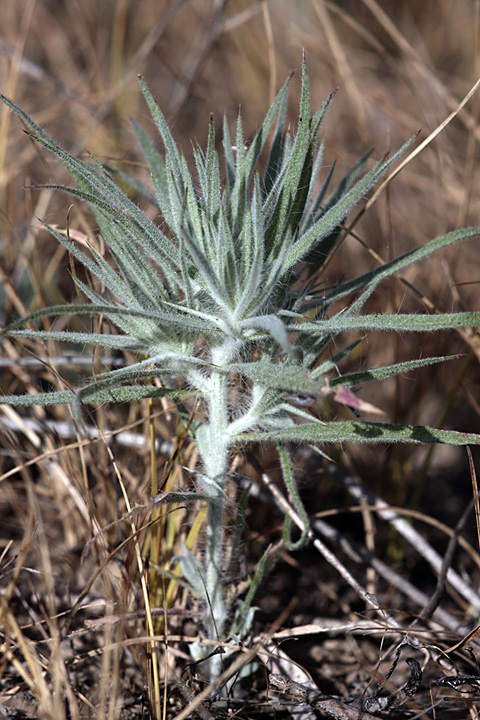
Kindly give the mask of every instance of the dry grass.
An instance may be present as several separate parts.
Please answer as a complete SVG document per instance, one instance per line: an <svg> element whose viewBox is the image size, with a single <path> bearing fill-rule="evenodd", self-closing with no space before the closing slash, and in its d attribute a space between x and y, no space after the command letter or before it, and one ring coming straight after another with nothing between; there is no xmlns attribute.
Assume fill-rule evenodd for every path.
<svg viewBox="0 0 480 720"><path fill-rule="evenodd" d="M143 73L188 156L191 138L204 141L211 112L219 124L224 110L232 120L241 104L247 137L252 135L275 90L291 70L300 67L302 46L307 54L314 108L336 87L340 88L325 125L327 164L336 162L338 176L373 146L376 158L420 129L424 139L452 113L480 75L480 4L478 0L346 0L342 1L173 0L169 1L3 0L0 33L0 89L18 103L66 148L80 154L86 149L143 177L129 124L132 117L149 126L135 77ZM8 717L75 718L157 717L176 714L159 688L176 679L187 648L170 636L167 648L144 639L154 633L189 636L195 630L195 609L182 586L148 567L145 557L165 567L182 538L194 545L198 528L183 510L163 517L140 512L117 524L132 505L146 503L156 484L178 480L180 464L195 466L193 450L186 442L173 463L167 462L185 429L172 407L143 404L128 408L101 407L91 419L101 431L96 441L79 441L64 408L37 408L27 414L1 408L0 501L1 585L0 711ZM331 279L366 269L459 226L479 224L480 207L478 151L480 96L478 92L450 123L394 180L361 217L330 266ZM35 184L66 181L62 167L27 140L14 116L0 109L0 321L72 296L71 260L40 227L36 217L97 243L93 221L82 206ZM450 332L440 337L380 337L359 346L355 367L398 361L423 354L464 353L460 360L381 385L367 399L384 409L389 420L422 422L471 431L479 431L479 344L476 335ZM394 447L376 451L349 449L348 459L367 482L394 503L433 512L454 525L469 495L467 459L462 450L438 449L432 452ZM478 240L473 240L409 271L408 277L383 289L372 302L386 310L427 308L449 311L478 307ZM101 359L59 366L60 347L2 340L2 392L19 393L74 384L78 374L95 372ZM259 546L279 536L270 515L262 529L262 507L249 519ZM316 506L341 501L317 467ZM369 572L368 582L400 611L401 606ZM345 615L349 611L338 580L333 595ZM98 535L86 558L82 556L87 541L109 523L111 529ZM464 603L450 597L450 611L468 612ZM390 552L398 563L405 548L390 542ZM149 616L145 608L164 604L165 612ZM440 500L428 478L430 473L441 490ZM366 544L375 548L375 524ZM124 431L109 443L101 436ZM155 521L148 531L136 533L149 520ZM155 537L163 542L159 557Z"/></svg>

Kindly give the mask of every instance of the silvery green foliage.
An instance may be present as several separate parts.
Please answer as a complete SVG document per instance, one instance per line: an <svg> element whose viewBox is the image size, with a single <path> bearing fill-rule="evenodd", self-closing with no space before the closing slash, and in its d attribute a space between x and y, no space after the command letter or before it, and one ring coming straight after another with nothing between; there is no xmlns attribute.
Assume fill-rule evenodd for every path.
<svg viewBox="0 0 480 720"><path fill-rule="evenodd" d="M480 312L439 315L362 315L362 306L381 281L442 247L480 233L477 227L450 232L373 271L329 289L317 280L326 257L333 248L346 215L415 138L391 156L385 156L362 176L366 155L330 194L331 171L319 184L323 150L318 133L332 97L311 117L308 76L304 61L299 117L295 133L285 129L289 79L280 91L252 142L246 147L240 114L233 140L224 121L221 164L215 145L215 128L211 120L206 150L194 149L194 176L174 141L162 113L142 78L139 83L164 146L161 155L148 135L135 124L135 131L150 169L161 224L154 222L121 191L112 174L92 158L90 164L77 159L62 149L18 107L4 97L3 101L25 122L33 138L61 159L78 187L54 186L91 205L113 262L108 262L92 248L88 254L70 239L49 228L58 241L102 283L106 290L101 296L74 277L74 281L88 300L84 305L64 305L38 310L2 331L12 337L50 339L135 351L142 359L129 367L107 371L78 389L37 395L4 397L2 402L16 405L71 403L75 417L80 421L82 402L122 402L139 398L191 394L203 399L207 421L191 425L203 466L195 476L200 498L208 498L208 518L204 554L199 558L186 551L181 560L185 579L204 602L209 637L223 639L232 631L244 635L252 619L254 591L274 560L267 552L258 567L246 598L234 609L226 604L227 571L239 539L240 519L233 544L224 542L224 501L231 451L248 442L269 440L276 444L285 482L292 501L305 523L305 535L293 544L287 522L283 542L293 548L307 537L308 519L297 492L287 443L391 442L479 444L480 436L431 428L362 421L325 422L315 419L302 402L332 393L343 403L355 407L354 387L436 362L443 358L427 358L337 377L333 371L356 342L323 361L324 351L344 330L383 330L422 331L480 325ZM25 322L61 314L103 314L118 331L118 335L21 329ZM257 161L273 129L273 136L263 177L257 171ZM160 390L142 382L153 376L161 377L164 387ZM211 674L219 672L218 656L210 661Z"/></svg>

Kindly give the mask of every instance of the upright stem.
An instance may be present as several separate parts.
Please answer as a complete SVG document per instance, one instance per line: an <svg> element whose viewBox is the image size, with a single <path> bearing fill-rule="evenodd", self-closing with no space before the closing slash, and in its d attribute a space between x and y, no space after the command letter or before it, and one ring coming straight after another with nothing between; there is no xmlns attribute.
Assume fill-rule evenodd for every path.
<svg viewBox="0 0 480 720"><path fill-rule="evenodd" d="M203 459L205 466L205 474L208 478L210 499L208 503L208 516L205 555L205 588L208 600L207 615L207 632L209 637L224 640L224 634L227 617L227 608L224 596L223 564L224 560L224 503L226 476L228 471L229 441L228 424L228 376L218 373L213 373L210 378L208 395L209 429L207 439L208 447L203 447ZM221 655L214 655L209 663L210 677L216 677L221 671ZM226 359L221 353L212 361L219 364Z"/></svg>

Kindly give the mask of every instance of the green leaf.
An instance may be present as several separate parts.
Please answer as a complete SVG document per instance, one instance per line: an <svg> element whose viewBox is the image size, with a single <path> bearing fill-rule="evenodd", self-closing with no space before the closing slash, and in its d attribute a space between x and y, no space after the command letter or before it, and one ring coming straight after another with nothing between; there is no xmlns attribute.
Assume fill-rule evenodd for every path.
<svg viewBox="0 0 480 720"><path fill-rule="evenodd" d="M343 221L352 208L371 188L383 174L415 140L415 135L390 157L381 160L348 192L298 239L288 252L284 268L285 272L294 266L335 229L338 224Z"/></svg>
<svg viewBox="0 0 480 720"><path fill-rule="evenodd" d="M361 172L372 153L369 150L340 181L333 192L328 199L323 208L320 208L326 187L321 189L310 211L306 213L301 228L302 233L316 221L320 209L322 216L342 198L350 188ZM310 277L318 273L323 264L332 251L340 236L342 228L338 225L322 242L320 247L315 247L308 254L304 261L308 267L308 272ZM327 179L327 184L331 176L330 174ZM333 174L334 165L331 170Z"/></svg>
<svg viewBox="0 0 480 720"><path fill-rule="evenodd" d="M419 247L400 256L378 268L356 278L351 281L340 284L333 288L328 296L328 302L330 303L343 297L349 294L357 292L362 289L374 279L380 277L382 280L415 263L435 252L463 240L480 235L480 226L455 230L425 243Z"/></svg>
<svg viewBox="0 0 480 720"><path fill-rule="evenodd" d="M247 433L236 436L235 440L244 442L248 441L255 442L267 441L282 442L288 441L301 442L344 443L348 442L363 443L391 443L400 442L404 443L425 444L439 443L462 446L480 444L480 435L440 429L424 426L379 423L362 421L349 421L345 422L320 422L297 425L282 430L259 433Z"/></svg>
<svg viewBox="0 0 480 720"><path fill-rule="evenodd" d="M458 359L461 355L453 355L449 356L429 357L394 364L382 367L372 367L360 372L346 374L330 380L330 386L334 387L339 384L350 387L374 380L382 380L399 374L404 373L423 367L454 359Z"/></svg>
<svg viewBox="0 0 480 720"><path fill-rule="evenodd" d="M28 339L53 340L69 343L73 343L82 345L87 344L92 344L104 347L109 347L119 349L126 349L139 352L146 349L144 345L134 338L120 335L111 335L96 333L83 333L79 332L61 331L7 330L2 332L9 336Z"/></svg>
<svg viewBox="0 0 480 720"><path fill-rule="evenodd" d="M280 389L292 392L300 392L306 394L315 396L320 394L323 387L323 383L316 381L312 381L309 377L308 370L300 366L292 365L284 365L274 362L259 361L247 363L235 363L232 369L236 370L244 375L254 382L269 388L273 388Z"/></svg>
<svg viewBox="0 0 480 720"><path fill-rule="evenodd" d="M307 197L309 188L312 162L312 146L315 142L315 137L310 138L310 92L305 57L302 66L302 82L299 117L297 130L292 148L284 165L286 171L281 178L281 186L272 188L277 200L274 212L266 230L265 245L268 253L274 252L276 247L280 244L283 238L285 228L289 223L298 200L298 207L303 204L299 196L299 191L303 199Z"/></svg>
<svg viewBox="0 0 480 720"><path fill-rule="evenodd" d="M291 539L291 518L286 514L283 534L282 532L283 541L287 549L291 551L299 549L304 545L308 538L310 527L309 518L301 499L296 486L292 462L289 452L283 443L277 443L276 446L280 458L283 480L295 509L303 523L303 529L300 537L295 543Z"/></svg>
<svg viewBox="0 0 480 720"><path fill-rule="evenodd" d="M129 402L136 400L147 398L170 397L187 396L198 393L193 393L189 391L173 390L164 388L159 388L148 386L124 386L126 387L113 388L106 390L100 390L91 394L85 402L90 403L103 402ZM0 405L4 404L16 406L30 406L37 405L44 406L51 405L70 404L75 400L76 394L74 391L65 391L42 393L26 395L22 395L0 396Z"/></svg>
<svg viewBox="0 0 480 720"><path fill-rule="evenodd" d="M139 76L139 80L141 89L150 111L152 117L164 143L168 156L168 161L175 177L179 183L185 179L183 175L183 168L179 151L171 134L164 116L159 107L156 101L142 77Z"/></svg>
<svg viewBox="0 0 480 720"><path fill-rule="evenodd" d="M365 330L389 330L415 332L428 332L451 328L470 327L475 328L480 326L480 312L459 312L461 313L428 314L403 314L365 315L357 317L351 317L339 314L328 320L320 320L310 323L302 323L288 327L291 331L295 330L307 333L324 333L330 331L340 332L346 330L360 329Z"/></svg>

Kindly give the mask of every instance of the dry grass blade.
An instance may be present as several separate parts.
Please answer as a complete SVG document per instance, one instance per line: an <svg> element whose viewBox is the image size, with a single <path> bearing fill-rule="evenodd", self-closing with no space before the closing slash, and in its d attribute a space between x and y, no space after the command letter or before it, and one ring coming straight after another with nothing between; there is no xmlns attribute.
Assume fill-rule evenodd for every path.
<svg viewBox="0 0 480 720"><path fill-rule="evenodd" d="M424 558L439 576L442 568L442 557L419 532L406 521L395 513L384 500L375 495L372 491L365 489L356 477L349 475L340 479L351 495L357 499L364 497L370 505L375 505L380 516L391 524ZM447 579L452 588L475 607L480 609L480 599L471 585L467 582L452 568L448 566L447 573ZM454 533L449 540L457 540Z"/></svg>
<svg viewBox="0 0 480 720"><path fill-rule="evenodd" d="M5 91L10 97L14 97L16 93L19 77L21 63L25 45L32 21L36 0L28 0L24 9L22 16L21 24L18 37L15 43L15 48L11 63L8 79L6 84ZM9 129L11 118L8 113L4 113L0 121L0 206L3 205L3 194L5 190L5 183L7 176L5 168Z"/></svg>
<svg viewBox="0 0 480 720"><path fill-rule="evenodd" d="M361 93L359 90L345 49L335 30L333 23L331 21L325 0L313 0L313 5L330 48L343 85L344 83L352 106L352 110L357 120L359 129L359 133L362 138L368 137L367 121L365 113L365 107Z"/></svg>
<svg viewBox="0 0 480 720"><path fill-rule="evenodd" d="M372 205L376 202L378 198L385 190L395 177L416 157L438 136L461 111L463 108L475 94L480 86L480 79L478 79L455 109L451 112L449 116L432 131L427 138L418 145L389 175L379 186L368 200L362 212L367 212ZM355 219L353 225L356 223L357 219Z"/></svg>
<svg viewBox="0 0 480 720"><path fill-rule="evenodd" d="M369 608L373 608L393 628L398 628L399 625L392 616L388 615L383 608L380 607L375 597L369 594L336 556L310 531L309 538L315 548L324 558L341 576L362 600L366 603ZM268 475L264 471L261 474L261 480L271 493L277 506L283 511L302 532L305 530L304 523L298 514L274 484Z"/></svg>
<svg viewBox="0 0 480 720"><path fill-rule="evenodd" d="M475 519L477 534L477 539L479 550L480 548L480 517L479 494L476 472L471 450L468 446L467 448L467 452L470 470L474 501L474 505Z"/></svg>

